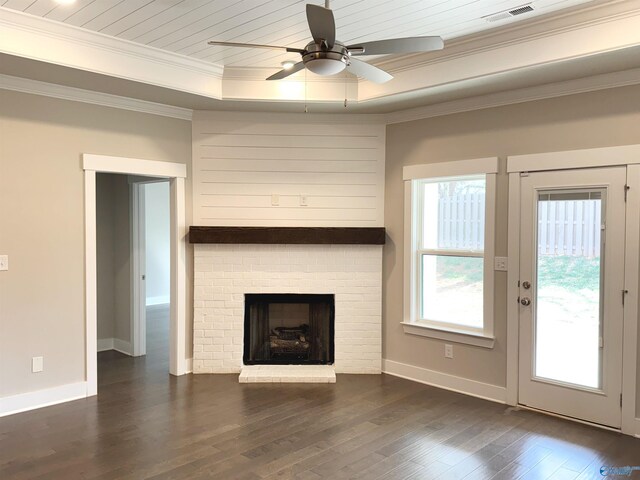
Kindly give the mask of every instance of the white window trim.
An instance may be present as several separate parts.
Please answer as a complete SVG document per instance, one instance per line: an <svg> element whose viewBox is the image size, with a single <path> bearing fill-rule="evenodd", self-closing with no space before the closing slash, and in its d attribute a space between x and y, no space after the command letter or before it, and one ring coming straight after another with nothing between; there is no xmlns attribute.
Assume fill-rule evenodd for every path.
<svg viewBox="0 0 640 480"><path fill-rule="evenodd" d="M405 182L404 245L404 311L402 324L405 333L493 349L495 340L494 333L494 283L496 176L498 169L498 157L403 167L403 177ZM414 180L473 175L482 175L486 175L485 218L484 269L483 283L484 287L483 310L484 327L482 331L460 327L439 325L418 320L417 262L415 258L417 235L415 230L417 210L415 205Z"/></svg>

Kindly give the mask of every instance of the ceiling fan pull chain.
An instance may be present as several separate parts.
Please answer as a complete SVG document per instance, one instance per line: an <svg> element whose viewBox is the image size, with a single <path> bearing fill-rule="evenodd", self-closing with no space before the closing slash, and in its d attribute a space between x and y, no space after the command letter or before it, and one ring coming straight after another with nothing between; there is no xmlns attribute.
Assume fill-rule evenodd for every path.
<svg viewBox="0 0 640 480"><path fill-rule="evenodd" d="M304 77L304 93L305 101L304 112L307 113L308 113L307 97L307 71L305 68Z"/></svg>
<svg viewBox="0 0 640 480"><path fill-rule="evenodd" d="M344 103L344 107L347 108L347 103L348 91L347 86L348 88L348 76L346 72L346 70L344 76L345 95Z"/></svg>

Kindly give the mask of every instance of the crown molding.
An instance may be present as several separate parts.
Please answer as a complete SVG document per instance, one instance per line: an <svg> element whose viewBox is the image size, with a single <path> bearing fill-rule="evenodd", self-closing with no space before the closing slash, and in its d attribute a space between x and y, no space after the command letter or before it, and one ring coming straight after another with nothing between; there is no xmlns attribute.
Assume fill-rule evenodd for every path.
<svg viewBox="0 0 640 480"><path fill-rule="evenodd" d="M496 93L473 97L390 113L386 115L386 124L394 124L430 118L471 111L564 96L614 88L640 84L640 68L629 70L598 75L579 79Z"/></svg>
<svg viewBox="0 0 640 480"><path fill-rule="evenodd" d="M246 115L251 115L255 119L268 120L323 123L359 123L394 124L477 110L589 92L640 84L640 68L567 81L473 97L384 114L296 114L257 112L201 111L195 112L195 118L200 119L222 116L231 121L238 119L246 119ZM188 109L71 87L0 74L0 89L20 92L150 114L190 121L194 119L194 111Z"/></svg>
<svg viewBox="0 0 640 480"><path fill-rule="evenodd" d="M258 67L224 67L223 80L258 81L265 81L266 78L280 70L280 69ZM352 85L357 85L358 81L358 77L350 74L327 76L323 76L308 72L305 80L305 71L303 70L286 78L285 81L289 81L303 83L311 83L338 84L344 86L345 83Z"/></svg>
<svg viewBox="0 0 640 480"><path fill-rule="evenodd" d="M197 59L84 29L82 28L13 10L0 7L0 52L17 56L163 87L215 98L220 98L223 67Z"/></svg>
<svg viewBox="0 0 640 480"><path fill-rule="evenodd" d="M183 108L98 92L54 84L28 79L0 74L0 89L45 96L103 106L150 114L191 121L193 114L192 110Z"/></svg>
<svg viewBox="0 0 640 480"><path fill-rule="evenodd" d="M42 17L31 15L15 10L0 7L0 26L16 28L44 35L54 39L62 39L74 43L88 45L104 50L111 51L134 57L140 60L150 60L159 64L178 65L185 69L200 73L222 77L223 67L205 61L123 39L88 30L72 25L55 21Z"/></svg>
<svg viewBox="0 0 640 480"><path fill-rule="evenodd" d="M348 102L355 104L358 100L358 77L348 74L329 76L320 76L304 70L296 73L280 81L265 81L266 78L277 71L276 69L253 67L225 67L223 79L222 100L259 101L267 102L308 103L326 103L343 104L346 98Z"/></svg>
<svg viewBox="0 0 640 480"><path fill-rule="evenodd" d="M445 49L433 52L404 55L398 58L389 57L378 59L374 63L392 74L466 57L493 50L580 30L593 26L611 23L629 18L640 17L640 0L625 0L605 1L601 0L589 6L580 5L530 19L509 24L493 29L469 35L445 42Z"/></svg>
<svg viewBox="0 0 640 480"><path fill-rule="evenodd" d="M193 113L193 122L204 121L218 120L222 119L227 122L245 122L249 117L252 121L259 122L272 122L282 124L290 123L295 124L328 125L334 125L338 124L343 125L365 124L386 126L386 115L382 114L333 113L293 113L271 112L218 111L210 110L195 110Z"/></svg>
<svg viewBox="0 0 640 480"><path fill-rule="evenodd" d="M628 0L605 3L598 2L597 7L571 9L569 13L550 15L515 24L509 27L447 43L444 51L393 59L375 64L392 72L395 77L394 81L381 85L363 81L358 84L358 102L392 97L398 94L452 84L466 80L483 78L490 79L492 75L518 72L527 68L592 57L596 54L606 54L640 46L640 0Z"/></svg>
<svg viewBox="0 0 640 480"><path fill-rule="evenodd" d="M0 52L152 85L215 99L258 102L305 102L342 103L346 97L349 102L364 104L386 99L392 102L395 96L411 92L424 91L444 85L451 85L471 79L490 79L494 75L521 71L526 68L590 57L596 53L613 52L640 45L640 0L599 0L586 5L506 25L499 28L448 42L444 51L374 61L395 75L394 81L379 85L351 76L322 77L301 72L279 82L267 82L263 79L274 70L258 68L223 67L197 59L0 7Z"/></svg>

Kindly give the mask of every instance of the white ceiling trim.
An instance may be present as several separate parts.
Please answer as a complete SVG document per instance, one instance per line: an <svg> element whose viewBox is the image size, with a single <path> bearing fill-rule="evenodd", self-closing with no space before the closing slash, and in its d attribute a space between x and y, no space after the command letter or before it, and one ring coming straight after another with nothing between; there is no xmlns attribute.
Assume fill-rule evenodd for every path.
<svg viewBox="0 0 640 480"><path fill-rule="evenodd" d="M249 80L256 81L258 80L263 81L269 76L280 70L278 69L267 68L259 67L224 67L223 80L240 80L245 81ZM297 82L318 83L338 84L344 86L345 82L349 84L358 84L358 78L350 74L344 74L328 76L323 76L308 72L305 81L305 71L303 70L294 74L287 78Z"/></svg>
<svg viewBox="0 0 640 480"><path fill-rule="evenodd" d="M368 82L359 82L358 100L362 102L385 98L409 91L416 91L444 85L449 85L466 80L484 78L489 79L492 75L522 71L527 68L590 57L595 54L613 52L640 45L640 8L634 8L623 13L618 10L612 12L604 8L590 10L587 15L576 15L576 24L559 27L554 17L547 18L547 22L539 21L529 30L528 24L523 23L521 32L509 30L501 40L494 36L494 43L479 48L473 47L468 51L445 47L440 60L434 54L434 60L414 68L394 71L395 79L391 82L379 85ZM626 2L627 7L640 6L640 0Z"/></svg>
<svg viewBox="0 0 640 480"><path fill-rule="evenodd" d="M221 98L222 67L207 62L125 40L90 31L70 25L0 7L0 52L8 54L97 73L215 98Z"/></svg>
<svg viewBox="0 0 640 480"><path fill-rule="evenodd" d="M609 73L578 79L526 88L478 96L411 109L394 112L386 115L386 124L394 124L459 113L552 98L613 88L640 84L640 68L625 71Z"/></svg>
<svg viewBox="0 0 640 480"><path fill-rule="evenodd" d="M346 100L352 102L358 102L358 79L350 75L320 76L304 70L277 82L264 80L276 70L261 68L235 68L225 68L222 90L222 95L224 100L309 103L334 103L341 104Z"/></svg>
<svg viewBox="0 0 640 480"><path fill-rule="evenodd" d="M307 74L308 86L304 89L304 74L299 74L286 81L268 82L263 80L272 69L228 69L192 58L0 7L0 51L10 54L218 99L275 102L343 102L346 96L349 101L362 103L385 98L393 101L394 95L424 90L443 85L452 85L468 79L490 79L494 74L519 71L525 68L586 57L597 52L611 52L640 44L640 0L597 2L593 8L571 10L572 13L536 18L490 33L479 34L449 43L444 51L398 59L383 64L397 75L393 81L380 85L360 80L347 82L341 77L323 79Z"/></svg>
<svg viewBox="0 0 640 480"><path fill-rule="evenodd" d="M317 123L319 117L330 123L368 122L394 124L466 112L564 96L640 84L640 68L626 71L609 73L573 80L473 97L390 113L385 115L377 114L309 114L309 118ZM192 121L193 111L188 109L87 90L5 75L0 75L0 89L15 91L139 112ZM275 115L281 119L293 114L256 112L248 115L273 119ZM210 111L211 116L224 115L227 119L237 115L247 115L247 112L224 112ZM302 118L296 115L297 122Z"/></svg>
<svg viewBox="0 0 640 480"><path fill-rule="evenodd" d="M58 85L39 81L0 74L0 89L8 90L85 103L156 115L191 121L193 114L192 110L188 109L114 95L71 87Z"/></svg>
<svg viewBox="0 0 640 480"><path fill-rule="evenodd" d="M388 57L383 57L377 60L375 64L393 73L397 73L444 62L514 45L518 45L528 41L549 37L598 25L640 16L640 0L617 0L606 2L595 2L590 6L581 5L556 12L549 16L537 17L525 22L519 22L446 42L444 50L434 52L426 54L422 53L402 56L398 58Z"/></svg>
<svg viewBox="0 0 640 480"><path fill-rule="evenodd" d="M194 111L194 121L214 120L218 120L222 119L228 122L245 122L249 116L256 123L265 122L289 123L317 125L325 124L328 125L379 124L385 124L386 118L384 114L363 114L303 113L255 112L243 112L202 110Z"/></svg>

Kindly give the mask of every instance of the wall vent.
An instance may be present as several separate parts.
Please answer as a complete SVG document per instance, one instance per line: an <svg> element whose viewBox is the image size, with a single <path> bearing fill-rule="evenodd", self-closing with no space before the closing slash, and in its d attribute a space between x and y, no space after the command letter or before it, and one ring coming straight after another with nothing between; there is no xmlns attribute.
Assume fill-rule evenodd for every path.
<svg viewBox="0 0 640 480"><path fill-rule="evenodd" d="M511 18L520 15L534 11L532 4L527 4L512 9L481 17L486 21L491 23L494 22Z"/></svg>

